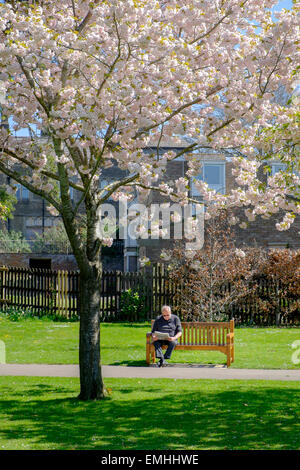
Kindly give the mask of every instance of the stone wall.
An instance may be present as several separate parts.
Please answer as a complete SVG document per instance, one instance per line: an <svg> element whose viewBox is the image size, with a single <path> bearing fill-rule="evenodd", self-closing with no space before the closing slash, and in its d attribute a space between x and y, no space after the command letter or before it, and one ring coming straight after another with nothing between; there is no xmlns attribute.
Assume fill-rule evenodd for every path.
<svg viewBox="0 0 300 470"><path fill-rule="evenodd" d="M39 260L51 260L51 270L67 270L69 271L78 270L78 266L74 255L58 254L51 254L23 253L0 253L0 266L4 265L8 266L17 267L29 268L30 266L29 259ZM124 271L124 264L123 257L114 257L110 258L106 256L103 259L103 269L109 271Z"/></svg>

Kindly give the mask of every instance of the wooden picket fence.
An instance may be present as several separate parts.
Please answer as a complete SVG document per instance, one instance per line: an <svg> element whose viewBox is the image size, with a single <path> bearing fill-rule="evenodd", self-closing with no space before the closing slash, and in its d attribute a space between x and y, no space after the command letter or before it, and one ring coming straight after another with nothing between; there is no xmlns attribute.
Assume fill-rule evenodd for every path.
<svg viewBox="0 0 300 470"><path fill-rule="evenodd" d="M0 308L7 310L10 306L34 312L38 315L47 314L63 316L69 318L79 316L79 271L52 270L36 268L24 268L1 266L0 271ZM137 272L123 272L109 271L103 272L101 283L101 292L100 313L102 321L121 321L129 318L122 311L122 296L125 291L131 290L138 293L143 311L142 318L139 311L130 319L133 321L142 320L149 320L153 318L153 312L159 312L163 304L170 304L175 292L175 284L170 282L162 266L155 266L152 271L144 270Z"/></svg>
<svg viewBox="0 0 300 470"><path fill-rule="evenodd" d="M170 279L164 265L155 265L149 269L144 269L139 272L125 272L107 271L103 272L101 283L101 291L100 312L101 320L110 322L119 321L149 321L159 314L163 305L170 305L177 314L181 317L180 299L184 293L184 286ZM10 307L31 311L37 315L50 314L70 318L79 318L79 271L67 271L32 268L23 268L2 266L0 270L0 309L6 310ZM276 317L273 313L266 315L260 311L255 300L252 302L248 300L233 307L228 313L228 318L235 318L236 323L263 325L276 325ZM140 304L136 311L129 317L124 308L124 294L130 289L139 296ZM262 280L259 286L261 297L267 297L274 287ZM294 318L289 316L283 316L279 324L294 323ZM290 299L286 298L280 298L280 302L288 307ZM299 320L300 312L296 313L296 324Z"/></svg>
<svg viewBox="0 0 300 470"><path fill-rule="evenodd" d="M69 318L78 315L79 272L75 271L57 271L45 269L33 268L23 268L2 266L0 269L0 308L4 310L13 307L34 312L38 315L43 314L60 315Z"/></svg>
<svg viewBox="0 0 300 470"><path fill-rule="evenodd" d="M122 307L123 304L122 299L124 293L130 289L132 293L137 292L141 303L141 308L129 319L133 321L144 320L150 321L155 315L159 314L163 305L173 305L175 300L175 296L177 285L169 279L167 272L163 265L155 265L150 269L143 269L138 272L103 272L102 281L102 289L100 309L102 321L117 321L128 320L128 316Z"/></svg>

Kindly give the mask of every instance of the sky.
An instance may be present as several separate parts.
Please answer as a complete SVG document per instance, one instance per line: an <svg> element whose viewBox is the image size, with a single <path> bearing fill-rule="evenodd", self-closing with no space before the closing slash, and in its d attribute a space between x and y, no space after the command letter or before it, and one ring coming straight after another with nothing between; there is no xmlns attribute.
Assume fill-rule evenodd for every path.
<svg viewBox="0 0 300 470"><path fill-rule="evenodd" d="M292 7L292 0L281 0L277 3L279 4L272 9L275 11L277 11L283 9L281 8L286 8L288 9Z"/></svg>

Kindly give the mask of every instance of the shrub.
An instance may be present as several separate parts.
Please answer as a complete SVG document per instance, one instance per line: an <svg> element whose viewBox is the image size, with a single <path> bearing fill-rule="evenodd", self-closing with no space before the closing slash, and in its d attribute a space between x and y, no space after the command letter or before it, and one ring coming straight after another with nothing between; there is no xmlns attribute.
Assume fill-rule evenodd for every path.
<svg viewBox="0 0 300 470"><path fill-rule="evenodd" d="M22 232L15 231L13 230L9 232L5 229L0 231L0 248L2 253L20 253L31 252L30 246L23 236Z"/></svg>
<svg viewBox="0 0 300 470"><path fill-rule="evenodd" d="M58 221L56 225L46 228L43 235L36 234L36 237L33 244L33 252L39 252L68 253L72 252L72 248L62 221Z"/></svg>
<svg viewBox="0 0 300 470"><path fill-rule="evenodd" d="M285 248L285 250L274 250L270 251L257 275L257 279L264 281L269 287L264 291L257 286L253 290L252 294L260 309L266 316L275 315L276 324L279 325L283 318L300 316L300 250L293 251Z"/></svg>
<svg viewBox="0 0 300 470"><path fill-rule="evenodd" d="M64 317L64 316L47 312L42 312L38 313L27 310L17 307L9 307L5 310L0 311L0 317L10 320L15 322L28 319L34 319L32 318L39 319L48 320L60 322L64 322L68 321L69 322L78 321L78 317L74 315L69 318Z"/></svg>
<svg viewBox="0 0 300 470"><path fill-rule="evenodd" d="M145 297L141 295L137 290L130 288L121 294L120 309L120 316L122 320L135 321L144 320L146 315L146 311L144 303L145 301Z"/></svg>
<svg viewBox="0 0 300 470"><path fill-rule="evenodd" d="M277 324L291 322L295 323L300 320L300 250L294 251L289 249L268 251L253 247L240 249L236 247L232 230L227 224L225 217L223 215L206 223L206 233L204 249L198 251L193 258L189 259L188 255L181 245L176 246L170 253L165 253L170 260L169 266L170 278L177 282L178 288L174 297L174 308L183 320L191 321L222 320L232 316L243 323L258 324Z"/></svg>

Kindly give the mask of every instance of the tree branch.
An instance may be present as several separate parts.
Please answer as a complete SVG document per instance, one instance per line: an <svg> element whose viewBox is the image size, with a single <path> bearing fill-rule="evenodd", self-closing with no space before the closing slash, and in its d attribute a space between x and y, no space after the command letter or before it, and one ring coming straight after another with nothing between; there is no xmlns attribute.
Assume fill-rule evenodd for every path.
<svg viewBox="0 0 300 470"><path fill-rule="evenodd" d="M223 21L225 19L233 13L233 10L230 8L225 14L210 30L198 37L192 41L189 42L190 46L191 45L207 36L215 30Z"/></svg>
<svg viewBox="0 0 300 470"><path fill-rule="evenodd" d="M59 203L59 202L54 199L47 193L43 191L38 189L30 183L29 183L25 180L24 179L24 175L21 174L15 171L9 169L4 165L0 162L0 169L2 172L16 181L33 193L38 195L44 199L45 199L52 205L56 208L59 213L63 212L62 211L62 207Z"/></svg>
<svg viewBox="0 0 300 470"><path fill-rule="evenodd" d="M12 151L7 149L3 148L0 147L0 153L5 153L15 159L25 164L29 167L34 171L39 171L39 173L43 175L56 181L59 181L59 177L58 175L47 170L39 170L38 166L36 166L28 160L25 158L23 158L18 155ZM69 185L78 191L82 192L83 191L83 187L77 185L71 181L69 181Z"/></svg>
<svg viewBox="0 0 300 470"><path fill-rule="evenodd" d="M133 137L133 139L135 139L139 137L143 134L159 126L164 124L169 121L175 116L181 112L185 109L191 107L196 104L200 103L202 100L202 98L197 98L181 106L174 111L166 118L162 121L142 129L136 133ZM212 91L207 92L206 97L207 98L212 95L222 90L223 86L218 85L211 90Z"/></svg>
<svg viewBox="0 0 300 470"><path fill-rule="evenodd" d="M140 175L135 175L127 177L123 180L119 180L118 182L115 182L107 186L107 188L112 188L107 190L108 191L106 195L98 201L97 206L98 206L104 203L119 187L124 186L130 185L131 182L135 181L138 177Z"/></svg>

